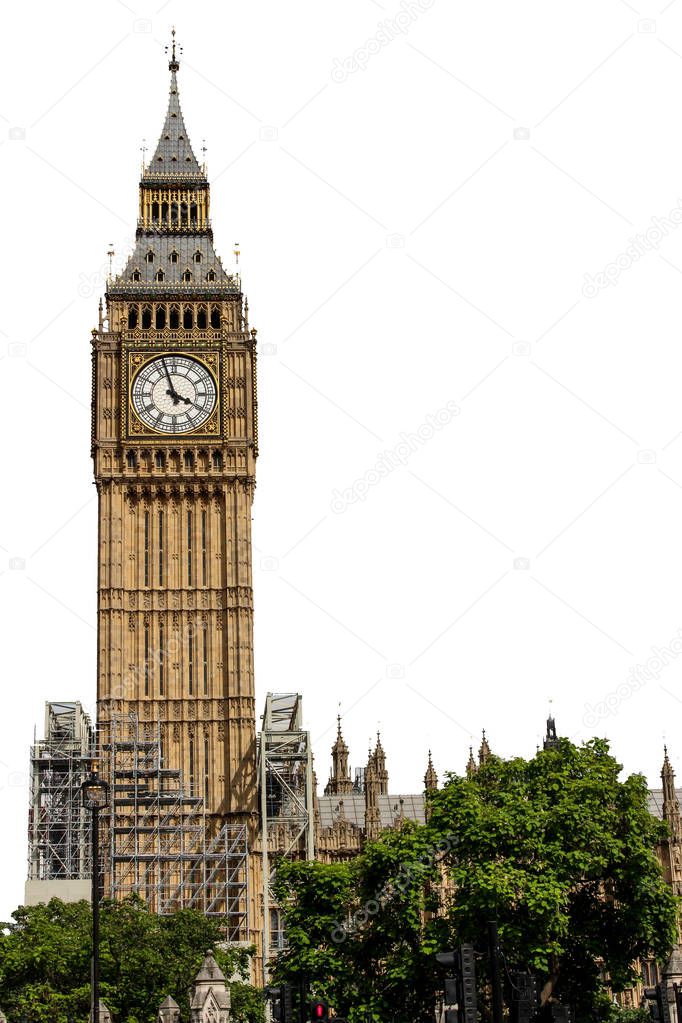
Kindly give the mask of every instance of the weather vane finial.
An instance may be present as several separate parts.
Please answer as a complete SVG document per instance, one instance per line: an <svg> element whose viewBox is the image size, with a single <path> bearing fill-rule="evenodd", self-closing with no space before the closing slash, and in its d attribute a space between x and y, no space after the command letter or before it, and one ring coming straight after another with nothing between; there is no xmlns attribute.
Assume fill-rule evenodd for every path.
<svg viewBox="0 0 682 1023"><path fill-rule="evenodd" d="M171 40L171 59L169 62L169 70L176 73L179 69L179 61L176 55L176 30L174 25L171 31L172 42ZM179 55L182 53L182 47L178 45L177 50ZM164 52L169 53L169 47L167 45Z"/></svg>

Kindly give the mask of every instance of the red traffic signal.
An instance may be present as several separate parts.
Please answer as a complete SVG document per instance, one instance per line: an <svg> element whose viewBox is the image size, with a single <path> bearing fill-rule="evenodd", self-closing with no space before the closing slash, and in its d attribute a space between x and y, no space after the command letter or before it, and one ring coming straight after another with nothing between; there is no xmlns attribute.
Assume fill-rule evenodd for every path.
<svg viewBox="0 0 682 1023"><path fill-rule="evenodd" d="M311 1021L329 1021L329 1008L327 1004L323 1002L316 1001L311 1004Z"/></svg>

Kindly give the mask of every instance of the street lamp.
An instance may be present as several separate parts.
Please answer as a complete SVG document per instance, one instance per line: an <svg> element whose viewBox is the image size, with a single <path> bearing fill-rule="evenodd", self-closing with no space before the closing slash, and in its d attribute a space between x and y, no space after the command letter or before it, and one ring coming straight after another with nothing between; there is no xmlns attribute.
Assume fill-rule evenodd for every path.
<svg viewBox="0 0 682 1023"><path fill-rule="evenodd" d="M99 1023L99 904L100 888L99 865L99 812L107 808L109 801L109 785L99 777L95 767L81 785L82 806L91 812L92 830L92 941L91 1002L91 1023Z"/></svg>

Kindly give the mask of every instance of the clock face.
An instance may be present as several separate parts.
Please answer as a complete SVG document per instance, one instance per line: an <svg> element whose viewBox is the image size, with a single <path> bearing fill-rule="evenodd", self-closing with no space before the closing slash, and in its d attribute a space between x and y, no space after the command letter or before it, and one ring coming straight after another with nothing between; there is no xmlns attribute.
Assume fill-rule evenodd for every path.
<svg viewBox="0 0 682 1023"><path fill-rule="evenodd" d="M214 377L204 364L196 359L183 354L169 353L150 360L143 365L133 379L131 397L133 407L140 420L147 426L161 433L182 434L196 430L203 425L215 409L217 398L217 389Z"/></svg>

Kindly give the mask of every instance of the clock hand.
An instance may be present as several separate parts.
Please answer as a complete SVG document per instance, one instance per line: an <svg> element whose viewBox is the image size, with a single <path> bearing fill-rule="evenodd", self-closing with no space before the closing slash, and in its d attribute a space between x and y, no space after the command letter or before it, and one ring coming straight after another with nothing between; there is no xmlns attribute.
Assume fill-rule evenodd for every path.
<svg viewBox="0 0 682 1023"><path fill-rule="evenodd" d="M169 389L166 393L172 398L174 405L177 405L179 401L179 397L173 386L172 380L166 363L165 358L162 357L161 359L168 381L169 385Z"/></svg>

